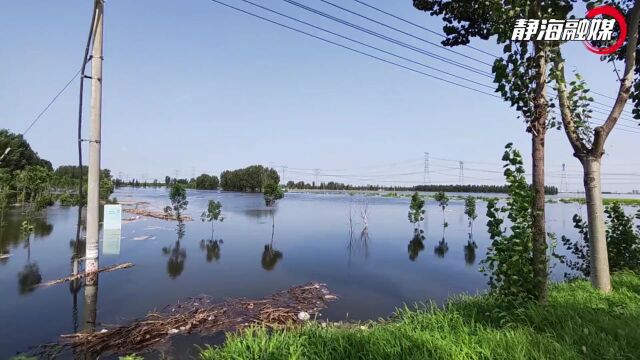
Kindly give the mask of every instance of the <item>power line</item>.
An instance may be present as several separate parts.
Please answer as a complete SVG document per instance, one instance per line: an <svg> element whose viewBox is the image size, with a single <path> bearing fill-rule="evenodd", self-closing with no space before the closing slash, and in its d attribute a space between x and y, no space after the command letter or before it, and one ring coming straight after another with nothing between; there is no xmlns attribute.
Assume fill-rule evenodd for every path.
<svg viewBox="0 0 640 360"><path fill-rule="evenodd" d="M409 24L426 31L441 37L446 38L445 35L415 23L395 15L390 13L371 5L359 0L354 0L355 2L389 16L401 21ZM479 52L495 58L500 56L498 56L481 49L468 44L464 45L471 49L475 50Z"/></svg>
<svg viewBox="0 0 640 360"><path fill-rule="evenodd" d="M34 119L30 124L24 131L22 134L24 137L30 130L41 118L59 97L71 84L78 76L81 72L80 68L75 74L63 87L51 100L44 108Z"/></svg>
<svg viewBox="0 0 640 360"><path fill-rule="evenodd" d="M264 17L243 9L241 9L218 0L210 0L210 1L257 18L285 28L293 31L328 43L351 51L363 55L407 70L419 74L429 77L457 86L476 92L496 98L500 98L499 96L468 86L431 74L382 58L350 47L304 31Z"/></svg>
<svg viewBox="0 0 640 360"><path fill-rule="evenodd" d="M448 72L443 70L408 58L366 43L354 39L312 24L298 19L261 5L247 0L241 0L241 1L291 20L308 26L322 31L358 44L381 52L426 68L437 71L456 78L481 86L491 89L494 89L494 87Z"/></svg>
<svg viewBox="0 0 640 360"><path fill-rule="evenodd" d="M417 36L389 25L366 16L359 13L340 6L336 4L326 0L319 0L322 2L351 14L365 19L384 27L395 31L408 36L415 39L440 48L458 55L466 58L470 60L475 61L488 66L492 66L493 64L483 61L465 54L461 53L450 48L437 43L432 42L423 38Z"/></svg>
<svg viewBox="0 0 640 360"><path fill-rule="evenodd" d="M292 0L281 0L283 1L323 17L360 31L387 41L411 50L417 52L444 62L464 69L486 77L493 78L492 74L488 72L463 63L458 62L417 47L411 45L363 27L349 22L316 9L310 7Z"/></svg>
<svg viewBox="0 0 640 360"><path fill-rule="evenodd" d="M446 38L446 36L438 32L425 27L388 12L367 3L360 0L353 0L362 5L398 20L434 34L444 38ZM357 16L362 17L374 22L382 25L386 27L391 27L378 21L369 18L363 15L353 11L346 9L340 7L325 0L319 0L321 1L342 9ZM502 56L495 55L478 48L472 46L468 44L462 45L469 48L480 52L490 56L494 58L499 58ZM589 91L595 94L612 100L616 100L616 98L611 96L606 95L592 90ZM610 106L608 105L594 100L593 102L605 106ZM414 36L410 34L397 29L393 28L395 30L412 36ZM626 110L622 110L629 116L634 116Z"/></svg>

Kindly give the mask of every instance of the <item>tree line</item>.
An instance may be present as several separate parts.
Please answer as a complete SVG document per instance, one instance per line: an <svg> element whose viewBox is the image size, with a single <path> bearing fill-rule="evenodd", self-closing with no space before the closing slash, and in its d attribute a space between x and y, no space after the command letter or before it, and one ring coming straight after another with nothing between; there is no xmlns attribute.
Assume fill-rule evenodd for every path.
<svg viewBox="0 0 640 360"><path fill-rule="evenodd" d="M32 218L41 210L59 201L61 205L77 205L86 203L86 186L82 194L78 194L78 187L81 173L84 179L87 179L88 169L85 165L81 169L77 166L71 165L60 166L54 170L50 161L40 158L21 134L15 134L3 128L0 132L0 154L5 154L0 160L0 227L4 222L4 214L11 205L20 205L26 219L26 225L27 230ZM108 200L114 189L110 171L104 168L101 172L100 187L100 199L104 201Z"/></svg>
<svg viewBox="0 0 640 360"><path fill-rule="evenodd" d="M359 186L330 181L317 184L315 182L307 183L303 181L288 181L286 185L287 189L308 190L333 190L348 191L352 190L375 191L381 190L388 191L408 191L431 192L445 192L480 193L508 193L507 185L482 185L466 184L462 185L450 184L416 185L418 186L395 186L365 185ZM554 195L558 194L558 188L554 186L545 186L545 194L550 195Z"/></svg>

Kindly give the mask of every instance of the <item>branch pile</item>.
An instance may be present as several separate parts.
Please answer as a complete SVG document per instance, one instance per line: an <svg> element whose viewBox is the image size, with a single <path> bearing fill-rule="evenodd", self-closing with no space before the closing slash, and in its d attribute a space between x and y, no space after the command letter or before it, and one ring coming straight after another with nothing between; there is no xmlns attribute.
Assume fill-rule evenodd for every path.
<svg viewBox="0 0 640 360"><path fill-rule="evenodd" d="M178 334L188 334L211 335L221 331L227 332L241 330L249 326L258 325L275 328L299 325L306 319L317 314L337 297L329 292L325 284L313 282L278 292L261 300L239 299L230 299L216 304L211 297L205 296L190 298L171 306L166 307L158 312L151 312L143 319L137 320L130 324L102 329L92 333L81 333L62 335L59 344L48 344L39 348L39 355L50 354L52 350L59 351L61 347L71 350L75 353L94 354L114 354L119 355L143 352L162 345L172 336Z"/></svg>
<svg viewBox="0 0 640 360"><path fill-rule="evenodd" d="M175 214L171 214L160 211L156 211L145 209L138 209L134 208L130 209L126 208L128 209L123 209L124 212L143 216L155 218L163 220L171 220L176 221L178 220ZM182 215L181 218L184 221L191 221L193 220L190 216L186 215Z"/></svg>

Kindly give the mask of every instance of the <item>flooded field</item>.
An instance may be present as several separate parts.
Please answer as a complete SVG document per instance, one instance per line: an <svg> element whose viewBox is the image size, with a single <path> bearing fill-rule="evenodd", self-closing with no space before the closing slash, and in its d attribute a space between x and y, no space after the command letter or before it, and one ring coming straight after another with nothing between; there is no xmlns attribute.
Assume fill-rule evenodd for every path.
<svg viewBox="0 0 640 360"><path fill-rule="evenodd" d="M440 303L457 294L473 294L486 289L486 278L477 270L490 242L486 231L485 202L479 201L474 230L475 247L468 244L468 229L463 200L452 200L444 215L449 225L443 232L442 212L432 199L428 201L425 227L426 239L422 244L412 243L413 228L407 219L409 199L362 195L289 193L272 209L265 208L262 195L203 191L188 191L188 214L195 220L185 222L184 235L178 240L176 222L125 214L120 240L109 236L100 245L100 267L131 261L134 267L100 275L96 296L86 296L80 281L33 289L34 284L63 277L72 273L78 258L84 256L83 242L75 243L79 209L55 206L46 210L35 225L34 233L29 240L20 235L20 215L15 211L7 215L9 224L0 234L0 253L9 255L0 259L0 358L5 359L32 346L55 341L59 335L71 333L96 325L125 323L184 298L204 294L220 299L242 297L259 298L288 287L312 281L324 282L339 298L321 315L332 320L356 319L363 320L389 316L396 307L417 302L432 301ZM577 239L571 218L582 207L578 204L549 203L547 207L547 231ZM169 203L166 189L138 189L122 188L113 193L122 203L146 202L150 208L161 209ZM221 337L203 339L195 337L177 337L166 353L196 353L193 345L219 341ZM211 198L222 202L224 222L214 224L213 235L210 223L200 222L200 215ZM552 279L560 280L567 269L558 264L553 270ZM367 212L368 231L363 233L362 212Z"/></svg>

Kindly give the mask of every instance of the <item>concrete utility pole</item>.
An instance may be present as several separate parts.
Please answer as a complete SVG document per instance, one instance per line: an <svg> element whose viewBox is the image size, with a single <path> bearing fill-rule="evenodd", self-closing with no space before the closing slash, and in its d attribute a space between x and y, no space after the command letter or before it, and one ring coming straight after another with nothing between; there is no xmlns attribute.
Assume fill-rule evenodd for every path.
<svg viewBox="0 0 640 360"><path fill-rule="evenodd" d="M11 147L7 147L3 154L0 157L0 163L4 157L8 154L11 149Z"/></svg>
<svg viewBox="0 0 640 360"><path fill-rule="evenodd" d="M99 267L98 259L99 239L99 202L101 135L102 82L103 44L103 18L104 4L103 0L96 0L95 21L93 30L92 53L91 62L92 66L91 85L91 94L89 148L88 187L86 249L85 271L87 274L97 272ZM88 285L97 280L97 276L87 276L86 280Z"/></svg>

